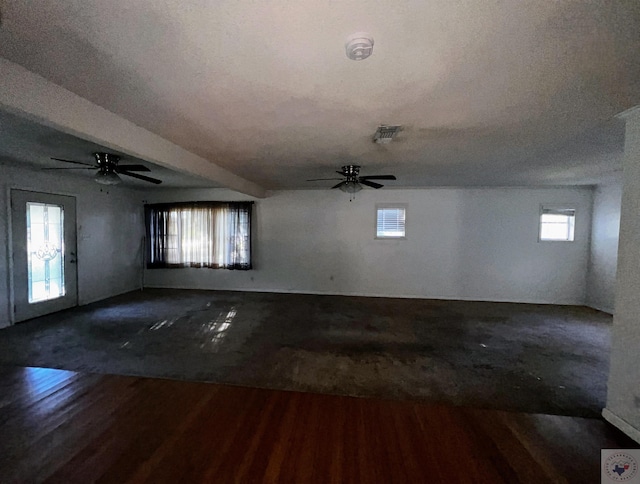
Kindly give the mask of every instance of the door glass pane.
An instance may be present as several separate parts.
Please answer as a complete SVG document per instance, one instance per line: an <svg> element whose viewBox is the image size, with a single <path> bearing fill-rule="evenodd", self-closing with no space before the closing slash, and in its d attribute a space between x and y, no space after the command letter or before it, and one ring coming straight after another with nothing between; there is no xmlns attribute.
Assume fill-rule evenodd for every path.
<svg viewBox="0 0 640 484"><path fill-rule="evenodd" d="M27 241L28 263L28 303L33 303L57 298L65 295L64 270L63 207L58 205L32 202L27 202Z"/></svg>

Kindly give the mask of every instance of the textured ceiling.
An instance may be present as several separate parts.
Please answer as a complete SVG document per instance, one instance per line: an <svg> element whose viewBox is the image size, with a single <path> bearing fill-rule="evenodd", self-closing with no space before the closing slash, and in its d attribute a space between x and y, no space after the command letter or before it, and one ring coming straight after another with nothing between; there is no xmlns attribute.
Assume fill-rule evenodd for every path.
<svg viewBox="0 0 640 484"><path fill-rule="evenodd" d="M139 125L265 188L294 188L323 186L303 180L331 175L342 164L362 164L362 174L394 173L399 179L393 186L525 185L591 183L620 168L621 126L611 116L640 103L640 4L637 0L541 1L444 0L388 2L346 0L323 2L300 0L260 2L256 0L200 1L85 0L29 1L5 0L0 31L0 55ZM344 40L350 33L365 30L376 39L373 56L357 63L345 57ZM378 124L399 124L405 127L394 142L385 146L372 143L372 136Z"/></svg>

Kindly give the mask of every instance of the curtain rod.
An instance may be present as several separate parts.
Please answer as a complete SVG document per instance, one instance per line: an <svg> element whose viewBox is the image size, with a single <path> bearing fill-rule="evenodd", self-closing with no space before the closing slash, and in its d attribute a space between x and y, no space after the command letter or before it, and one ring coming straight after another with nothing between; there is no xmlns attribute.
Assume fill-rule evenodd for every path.
<svg viewBox="0 0 640 484"><path fill-rule="evenodd" d="M249 204L253 205L256 201L188 201L186 202L173 202L151 203L145 203L144 206L163 206L194 205L220 204Z"/></svg>

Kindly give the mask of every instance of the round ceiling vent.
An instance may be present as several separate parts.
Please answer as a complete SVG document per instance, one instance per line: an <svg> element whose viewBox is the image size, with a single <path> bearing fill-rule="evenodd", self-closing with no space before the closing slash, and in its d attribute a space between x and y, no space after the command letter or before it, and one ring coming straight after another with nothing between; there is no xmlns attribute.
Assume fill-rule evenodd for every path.
<svg viewBox="0 0 640 484"><path fill-rule="evenodd" d="M345 46L346 50L346 54L348 58L356 61L363 60L369 57L372 53L374 42L373 38L370 34L363 32L359 32L348 36Z"/></svg>

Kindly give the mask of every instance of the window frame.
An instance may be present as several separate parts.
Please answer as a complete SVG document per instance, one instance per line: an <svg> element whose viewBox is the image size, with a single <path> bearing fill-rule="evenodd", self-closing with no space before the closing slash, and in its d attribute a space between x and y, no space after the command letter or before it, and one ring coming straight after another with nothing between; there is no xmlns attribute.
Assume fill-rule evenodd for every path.
<svg viewBox="0 0 640 484"><path fill-rule="evenodd" d="M407 230L408 208L408 203L375 203L374 220L374 240L384 240L388 241L399 240L407 240ZM403 209L405 222L404 223L404 236L378 236L378 211L381 209Z"/></svg>
<svg viewBox="0 0 640 484"><path fill-rule="evenodd" d="M201 268L248 271L254 269L253 238L254 230L253 230L255 210L253 201L196 201L192 202L177 202L145 204L145 269L166 269ZM220 264L215 258L207 262L197 261L183 261L173 262L169 260L169 254L165 251L180 248L180 243L176 242L176 247L157 248L153 239L164 240L166 245L168 238L176 236L168 233L157 235L152 234L152 227L158 227L152 222L156 220L153 214L154 210L167 212L170 217L172 210L188 211L192 209L222 209L242 211L247 212L245 241L248 245L247 252L248 262L234 262L230 264ZM207 238L207 242L215 245L216 239L214 233L211 238ZM182 218L174 222L177 226L181 226ZM156 260L156 250L160 251L159 260Z"/></svg>
<svg viewBox="0 0 640 484"><path fill-rule="evenodd" d="M538 242L545 243L571 243L576 241L576 224L578 211L574 204L559 204L555 203L553 204L540 204L538 218ZM545 210L569 211L573 211L573 239L542 239L542 215L544 215Z"/></svg>

